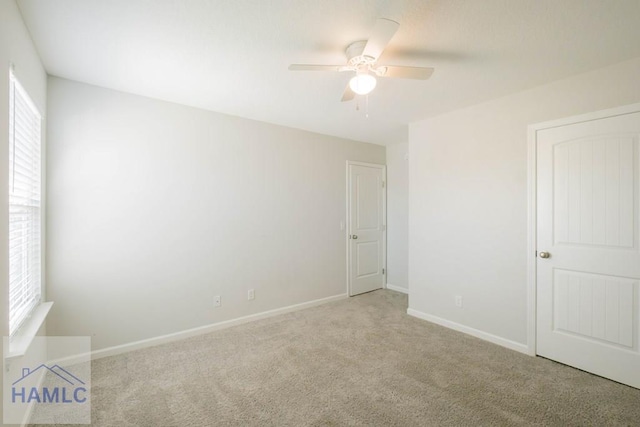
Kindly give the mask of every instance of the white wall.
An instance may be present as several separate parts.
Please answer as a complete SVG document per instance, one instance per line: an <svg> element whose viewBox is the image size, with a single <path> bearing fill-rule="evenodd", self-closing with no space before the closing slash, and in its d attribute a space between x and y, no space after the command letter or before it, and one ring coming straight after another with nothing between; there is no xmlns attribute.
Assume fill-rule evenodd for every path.
<svg viewBox="0 0 640 427"><path fill-rule="evenodd" d="M345 220L345 168L346 159L385 164L385 147L340 139L196 109L55 78L49 78L49 136L48 295L55 303L48 326L51 335L92 335L94 350L145 339L290 305L346 293L345 232L340 229L340 222ZM213 308L214 295L222 296L222 307ZM255 288L255 300L247 302L247 289Z"/></svg>
<svg viewBox="0 0 640 427"><path fill-rule="evenodd" d="M409 272L410 292L409 305L416 315L431 316L485 332L516 343L526 343L527 143L527 125L640 101L640 58L639 58L481 104L410 124L410 250ZM453 295L463 295L463 309L456 309Z"/></svg>
<svg viewBox="0 0 640 427"><path fill-rule="evenodd" d="M2 205L0 212L0 290L0 312L2 336L7 336L9 331L9 317L8 301L9 295L8 238L8 205L9 127L9 65L14 63L16 75L44 116L46 112L46 74L34 46L23 22L18 7L13 0L1 0L0 5L0 198ZM2 417L2 408L0 404L0 420Z"/></svg>
<svg viewBox="0 0 640 427"><path fill-rule="evenodd" d="M387 284L389 288L408 292L408 173L408 142L386 146L387 174Z"/></svg>

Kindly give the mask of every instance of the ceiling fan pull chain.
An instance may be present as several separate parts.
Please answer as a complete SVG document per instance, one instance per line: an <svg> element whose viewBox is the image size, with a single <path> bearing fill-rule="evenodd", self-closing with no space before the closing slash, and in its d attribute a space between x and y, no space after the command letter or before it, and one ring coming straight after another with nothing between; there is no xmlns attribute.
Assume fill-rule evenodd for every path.
<svg viewBox="0 0 640 427"><path fill-rule="evenodd" d="M370 118L369 117L369 96L367 93L366 97L365 114L366 119Z"/></svg>

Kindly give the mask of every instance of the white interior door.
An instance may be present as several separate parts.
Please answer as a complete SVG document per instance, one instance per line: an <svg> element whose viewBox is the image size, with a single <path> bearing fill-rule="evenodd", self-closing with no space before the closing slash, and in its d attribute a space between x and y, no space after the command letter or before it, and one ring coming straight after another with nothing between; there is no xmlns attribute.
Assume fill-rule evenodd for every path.
<svg viewBox="0 0 640 427"><path fill-rule="evenodd" d="M384 287L385 245L385 167L381 165L373 165L361 163L348 162L348 199L349 267L349 293L352 296Z"/></svg>
<svg viewBox="0 0 640 427"><path fill-rule="evenodd" d="M640 320L639 316L640 284L640 195L639 160L640 111L570 124L537 131L537 307L537 354L636 387L640 388Z"/></svg>

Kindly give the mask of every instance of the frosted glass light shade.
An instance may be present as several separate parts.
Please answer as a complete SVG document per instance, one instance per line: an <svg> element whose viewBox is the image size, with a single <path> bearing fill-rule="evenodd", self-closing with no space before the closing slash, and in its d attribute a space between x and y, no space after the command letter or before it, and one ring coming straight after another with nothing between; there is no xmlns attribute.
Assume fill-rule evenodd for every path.
<svg viewBox="0 0 640 427"><path fill-rule="evenodd" d="M364 73L355 75L349 82L349 86L351 90L357 94L361 95L365 95L371 92L375 87L377 83L375 77L369 74Z"/></svg>

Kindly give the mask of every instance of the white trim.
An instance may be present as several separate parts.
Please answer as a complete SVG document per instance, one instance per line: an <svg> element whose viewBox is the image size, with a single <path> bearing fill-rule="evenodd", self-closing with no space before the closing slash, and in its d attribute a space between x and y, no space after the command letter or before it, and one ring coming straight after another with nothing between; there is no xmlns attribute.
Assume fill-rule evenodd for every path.
<svg viewBox="0 0 640 427"><path fill-rule="evenodd" d="M382 191L383 201L383 216L382 220L383 232L382 238L383 250L382 268L386 271L383 275L383 289L387 284L387 205L387 172L386 165L346 160L346 224L345 229L346 253L347 267L346 272L347 276L346 285L347 283L346 291L349 296L352 296L351 291L351 277L350 272L351 260L351 256L349 236L351 233L350 227L351 223L350 200L350 166L354 165L381 169L382 173L384 186Z"/></svg>
<svg viewBox="0 0 640 427"><path fill-rule="evenodd" d="M573 124L640 112L640 103L628 105L574 116L535 124L528 126L528 218L527 253L527 354L536 356L536 309L536 295L537 279L536 275L537 227L537 132L543 130Z"/></svg>
<svg viewBox="0 0 640 427"><path fill-rule="evenodd" d="M387 282L386 287L387 289L402 293L406 294L410 293L409 292L408 288L396 286L388 283Z"/></svg>
<svg viewBox="0 0 640 427"><path fill-rule="evenodd" d="M345 291L347 295L350 295L350 226L350 175L349 171L351 162L347 160L346 162L345 177L345 186L346 190L345 195L346 195L345 202L346 215L345 224L345 234L344 234L346 249L346 282L345 280L346 287Z"/></svg>
<svg viewBox="0 0 640 427"><path fill-rule="evenodd" d="M386 166L382 164L371 163L356 161L347 160L347 165L352 165L369 167L378 168L386 168Z"/></svg>
<svg viewBox="0 0 640 427"><path fill-rule="evenodd" d="M348 294L340 294L333 296L319 299L263 312L199 327L151 338L102 349L91 352L91 359L93 360L115 355L121 354L140 349L151 347L192 337L235 326L259 320L324 304L348 298Z"/></svg>
<svg viewBox="0 0 640 427"><path fill-rule="evenodd" d="M383 201L382 200L383 207L382 217L383 236L382 234L383 253L382 268L384 269L383 280L383 288L387 285L388 270L387 261L387 190L388 186L387 179L387 170L386 165L382 165L382 169L383 181L384 184L382 193Z"/></svg>
<svg viewBox="0 0 640 427"><path fill-rule="evenodd" d="M563 118L534 124L529 126L529 130L538 131L538 130L547 129L578 123L586 122L595 120L640 112L640 103L637 103L603 110Z"/></svg>
<svg viewBox="0 0 640 427"><path fill-rule="evenodd" d="M9 347L9 353L6 355L5 360L9 360L24 356L39 330L44 323L49 312L54 302L46 302L37 305L29 316L10 340Z"/></svg>
<svg viewBox="0 0 640 427"><path fill-rule="evenodd" d="M528 354L528 346L524 344L506 339L486 332L482 331L451 321L435 316L428 314L409 308L407 310L407 314L417 318L431 322L481 339L521 353Z"/></svg>
<svg viewBox="0 0 640 427"><path fill-rule="evenodd" d="M532 356L536 356L536 302L537 298L536 293L536 256L537 244L536 240L537 208L537 152L536 131L529 125L528 132L528 153L527 190L528 194L527 233L527 345L528 349L527 353Z"/></svg>

